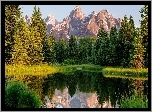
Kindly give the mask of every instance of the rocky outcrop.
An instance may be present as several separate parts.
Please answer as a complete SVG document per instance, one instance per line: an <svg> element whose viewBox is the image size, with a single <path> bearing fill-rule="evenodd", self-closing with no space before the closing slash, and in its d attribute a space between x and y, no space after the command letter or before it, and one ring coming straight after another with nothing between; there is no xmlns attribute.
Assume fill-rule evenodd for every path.
<svg viewBox="0 0 152 112"><path fill-rule="evenodd" d="M119 18L117 19L112 16L112 14L109 14L107 9L102 10L99 12L98 13L94 11L89 14L88 16L84 15L80 6L79 5L75 7L66 18L64 18L62 22L59 23L51 13L45 20L47 27L48 33L53 33L56 39L64 38L67 40L69 39L71 35L74 35L80 37L86 36L93 37L97 35L99 29L102 27L108 32L110 31L111 27L116 26L117 29L119 29L121 24L121 19ZM30 21L28 17L26 17L27 24Z"/></svg>
<svg viewBox="0 0 152 112"><path fill-rule="evenodd" d="M116 26L117 30L118 29L120 28L120 24L121 20L120 18L118 19L114 18L111 14L108 13L108 10L104 9L105 10L102 10L98 13L94 11L90 14L87 16L85 16L82 12L82 10L80 6L76 6L76 8L70 12L70 15L64 21L59 24L51 28L53 29L49 31L52 32L53 32L56 38L58 38L65 37L66 39L73 35L80 37L85 36L90 36L92 37L97 35L99 29L102 27L108 32L110 31L111 27Z"/></svg>
<svg viewBox="0 0 152 112"><path fill-rule="evenodd" d="M54 15L50 14L50 16L49 14L45 20L47 26L47 30L49 34L53 26L57 25L58 23L59 22L55 19Z"/></svg>

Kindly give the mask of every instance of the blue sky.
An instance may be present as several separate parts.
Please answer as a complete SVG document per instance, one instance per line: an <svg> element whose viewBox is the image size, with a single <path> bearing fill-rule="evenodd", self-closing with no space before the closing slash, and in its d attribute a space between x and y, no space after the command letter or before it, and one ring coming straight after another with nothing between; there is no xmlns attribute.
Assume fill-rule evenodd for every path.
<svg viewBox="0 0 152 112"><path fill-rule="evenodd" d="M123 18L125 14L126 15L129 17L131 15L133 16L135 24L135 26L139 27L140 24L139 21L141 18L141 16L139 12L140 10L143 6L144 5L80 5L82 9L83 14L87 15L89 14L93 11L99 12L100 11L103 9L107 9L109 13L113 15L113 17L118 18ZM42 17L45 18L48 16L46 15L53 14L54 16L57 20L57 21L61 22L64 18L68 16L72 10L77 6L75 5L37 5L37 7L39 7L42 14ZM20 5L21 9L21 12L22 10L24 16L26 15L31 16L33 12L34 6L35 5Z"/></svg>

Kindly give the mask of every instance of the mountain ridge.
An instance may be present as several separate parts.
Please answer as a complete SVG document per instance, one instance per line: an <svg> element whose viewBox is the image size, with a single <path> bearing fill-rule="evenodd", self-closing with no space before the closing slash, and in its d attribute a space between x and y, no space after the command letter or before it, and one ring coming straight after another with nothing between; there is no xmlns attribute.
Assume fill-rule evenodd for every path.
<svg viewBox="0 0 152 112"><path fill-rule="evenodd" d="M104 31L110 32L110 30L114 25L117 29L118 30L120 28L122 19L118 18L119 19L114 18L112 14L109 14L107 9L104 9L98 12L93 11L87 16L84 14L83 13L80 5L77 5L70 13L67 17L66 17L60 22L58 22L55 18L53 14L48 15L45 19L45 24L46 22L48 34L53 33L56 39L58 39L63 38L67 40L72 35L80 37L89 36L87 37L92 37L97 36L98 30L102 27L106 30ZM29 24L30 22L30 17L26 15L24 18L27 23Z"/></svg>

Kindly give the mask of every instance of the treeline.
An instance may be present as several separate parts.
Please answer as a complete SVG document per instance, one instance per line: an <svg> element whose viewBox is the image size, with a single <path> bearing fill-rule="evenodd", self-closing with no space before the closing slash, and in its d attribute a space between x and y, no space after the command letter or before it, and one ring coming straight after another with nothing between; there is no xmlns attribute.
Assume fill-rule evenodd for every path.
<svg viewBox="0 0 152 112"><path fill-rule="evenodd" d="M96 38L92 38L86 37L80 38L71 36L68 42L61 38L60 40L56 40L52 33L48 36L45 22L42 18L42 15L39 8L34 7L34 8L30 25L25 22L19 7L19 5L6 5L5 8L5 64L15 64L30 65L39 64L45 62L52 64L57 63L81 64L97 64L103 66L115 66L132 67L139 68L144 67L148 67L148 6L144 6L140 11L142 19L140 28L135 28L134 23L133 17L128 18L125 16L121 24L119 31L117 31L115 27L112 28L109 34L101 27Z"/></svg>

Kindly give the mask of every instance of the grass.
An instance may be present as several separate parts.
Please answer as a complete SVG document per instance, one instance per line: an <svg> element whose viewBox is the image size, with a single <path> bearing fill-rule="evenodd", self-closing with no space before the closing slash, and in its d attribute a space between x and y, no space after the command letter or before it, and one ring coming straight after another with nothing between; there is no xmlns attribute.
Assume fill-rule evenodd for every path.
<svg viewBox="0 0 152 112"><path fill-rule="evenodd" d="M73 73L77 70L81 70L85 72L102 72L102 74L106 77L126 78L137 79L148 80L148 68L141 69L125 68L120 68L106 67L102 67L98 65L84 64L80 65L65 65L67 66L59 65L52 66L50 65L42 65L24 66L16 66L6 65L5 68L5 74L9 76L14 75L33 75L38 76L38 75L42 76L55 73L58 72L67 74L72 73Z"/></svg>
<svg viewBox="0 0 152 112"><path fill-rule="evenodd" d="M137 69L131 68L120 68L106 67L107 68L103 68L102 72L105 77L111 77L122 78L126 78L137 79L148 80L148 68Z"/></svg>
<svg viewBox="0 0 152 112"><path fill-rule="evenodd" d="M120 108L148 108L148 100L146 96L138 97L140 96L135 95L133 96L132 96L129 98L123 99L120 103Z"/></svg>
<svg viewBox="0 0 152 112"><path fill-rule="evenodd" d="M40 65L26 66L12 66L9 65L5 66L5 74L10 76L13 75L37 75L35 76L40 75L52 74L57 72L57 67L45 65Z"/></svg>
<svg viewBox="0 0 152 112"><path fill-rule="evenodd" d="M64 72L62 73L69 72L73 72L77 70L88 71L92 72L91 71L97 72L101 71L100 72L102 71L102 67L97 65L81 64L83 65L70 65L64 66L60 66L58 70L60 71L58 72Z"/></svg>

